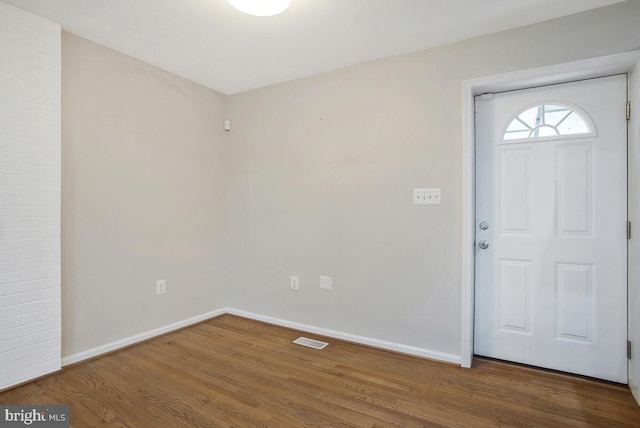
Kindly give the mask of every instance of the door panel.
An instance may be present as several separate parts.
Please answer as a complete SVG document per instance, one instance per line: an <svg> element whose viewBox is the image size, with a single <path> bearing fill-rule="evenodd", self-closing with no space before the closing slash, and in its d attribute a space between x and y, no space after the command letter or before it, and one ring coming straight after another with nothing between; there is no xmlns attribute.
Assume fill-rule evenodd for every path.
<svg viewBox="0 0 640 428"><path fill-rule="evenodd" d="M557 149L557 227L558 235L587 236L592 236L592 217L593 211L592 202L593 198L592 180L593 172L591 151L592 144L562 146Z"/></svg>
<svg viewBox="0 0 640 428"><path fill-rule="evenodd" d="M556 329L556 337L590 342L593 323L592 317L593 295L593 265L558 263L556 267L556 318L557 322Z"/></svg>
<svg viewBox="0 0 640 428"><path fill-rule="evenodd" d="M477 99L476 135L476 306L474 349L476 354L627 383L626 345L626 260L627 255L626 226L627 185L626 122L626 75L615 76L499 94ZM489 228L479 228L480 222L486 222Z"/></svg>
<svg viewBox="0 0 640 428"><path fill-rule="evenodd" d="M530 233L530 225L531 213L529 173L531 153L529 148L512 149L502 150L499 153L499 166L500 170L499 185L500 215L501 221L500 223L502 232L507 233Z"/></svg>
<svg viewBox="0 0 640 428"><path fill-rule="evenodd" d="M500 289L499 293L500 299L499 305L500 321L499 326L501 330L510 330L525 333L531 333L531 322L530 318L531 308L531 261L515 260L500 260L499 285Z"/></svg>

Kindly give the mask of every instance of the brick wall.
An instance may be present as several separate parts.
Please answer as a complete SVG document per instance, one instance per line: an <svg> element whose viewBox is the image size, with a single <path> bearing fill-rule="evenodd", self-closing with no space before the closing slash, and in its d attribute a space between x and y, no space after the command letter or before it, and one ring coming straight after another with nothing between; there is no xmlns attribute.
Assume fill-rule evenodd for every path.
<svg viewBox="0 0 640 428"><path fill-rule="evenodd" d="M60 26L47 20L0 2L0 390L59 369L61 358L61 307L60 303L61 281L60 227L61 133L61 65Z"/></svg>

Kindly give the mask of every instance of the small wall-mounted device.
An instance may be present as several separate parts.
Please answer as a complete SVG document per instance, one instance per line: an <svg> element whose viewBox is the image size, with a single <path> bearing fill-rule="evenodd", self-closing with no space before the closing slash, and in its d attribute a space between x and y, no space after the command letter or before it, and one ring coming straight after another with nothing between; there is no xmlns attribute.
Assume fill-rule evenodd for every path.
<svg viewBox="0 0 640 428"><path fill-rule="evenodd" d="M229 120L225 120L224 123L224 130L228 132L231 130L231 121Z"/></svg>

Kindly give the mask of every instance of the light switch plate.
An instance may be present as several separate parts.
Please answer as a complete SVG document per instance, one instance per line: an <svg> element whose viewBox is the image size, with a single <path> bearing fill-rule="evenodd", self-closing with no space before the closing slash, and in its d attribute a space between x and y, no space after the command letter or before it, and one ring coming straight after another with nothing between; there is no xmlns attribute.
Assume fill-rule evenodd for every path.
<svg viewBox="0 0 640 428"><path fill-rule="evenodd" d="M437 205L441 204L441 188L425 188L423 189L414 189L413 194L413 201L414 205Z"/></svg>

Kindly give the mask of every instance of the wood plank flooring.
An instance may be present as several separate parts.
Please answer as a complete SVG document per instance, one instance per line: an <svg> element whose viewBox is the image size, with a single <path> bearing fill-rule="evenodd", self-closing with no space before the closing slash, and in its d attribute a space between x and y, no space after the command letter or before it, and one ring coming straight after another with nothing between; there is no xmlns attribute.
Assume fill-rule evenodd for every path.
<svg viewBox="0 0 640 428"><path fill-rule="evenodd" d="M398 427L492 427L496 426L539 427L640 427L640 409L625 386L486 360L476 360L472 370L315 336L229 315L224 316L148 341L130 348L67 368L58 373L0 394L0 404L69 404L71 408L71 426L76 427ZM320 351L290 343L300 335L330 342L329 346Z"/></svg>

